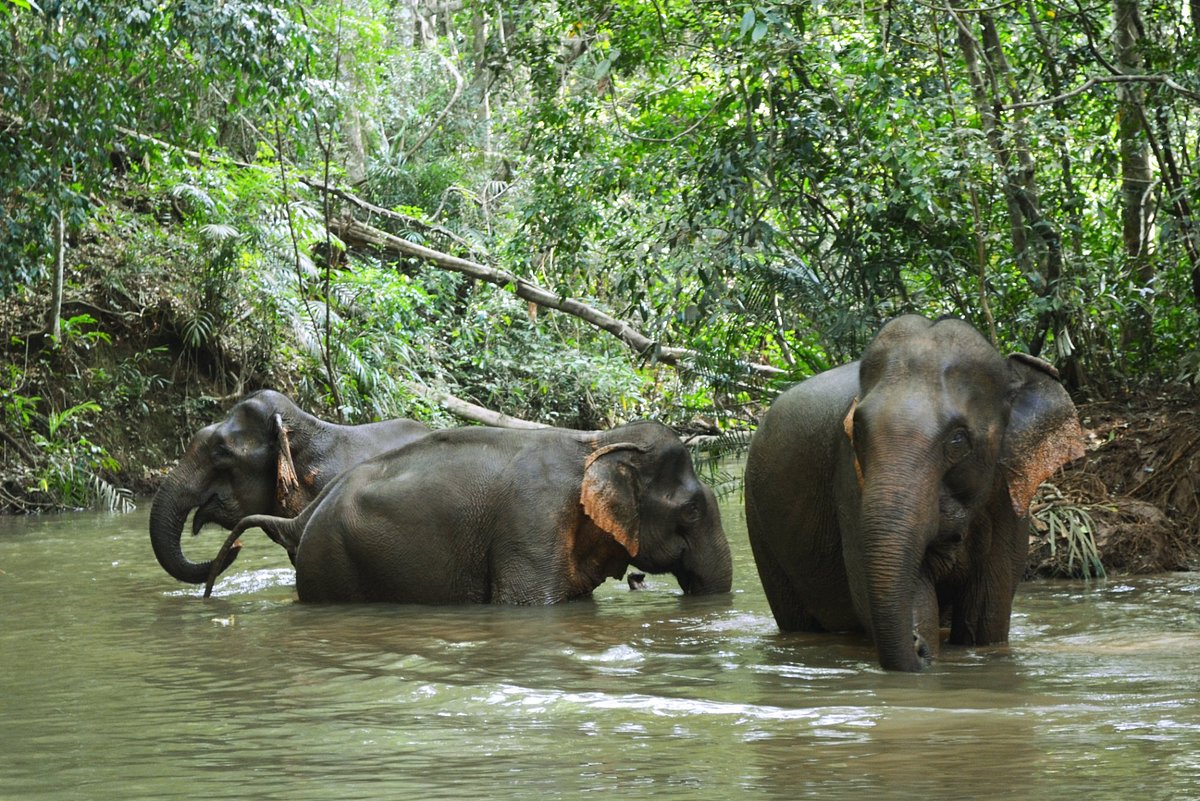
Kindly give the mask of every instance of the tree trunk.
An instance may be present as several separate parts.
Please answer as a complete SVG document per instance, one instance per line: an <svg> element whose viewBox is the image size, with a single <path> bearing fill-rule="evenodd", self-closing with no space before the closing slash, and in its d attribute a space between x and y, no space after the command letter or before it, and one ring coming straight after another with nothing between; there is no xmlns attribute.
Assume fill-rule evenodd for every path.
<svg viewBox="0 0 1200 801"><path fill-rule="evenodd" d="M1034 274L1034 266L1029 257L1027 234L1020 210L1010 188L1011 155L1005 143L1004 134L996 108L998 104L989 86L994 90L994 85L985 72L979 46L964 19L960 17L957 24L958 40L972 89L972 94L979 120L986 139L1004 175L1004 191L1010 225L1010 234L1014 257L1026 275Z"/></svg>

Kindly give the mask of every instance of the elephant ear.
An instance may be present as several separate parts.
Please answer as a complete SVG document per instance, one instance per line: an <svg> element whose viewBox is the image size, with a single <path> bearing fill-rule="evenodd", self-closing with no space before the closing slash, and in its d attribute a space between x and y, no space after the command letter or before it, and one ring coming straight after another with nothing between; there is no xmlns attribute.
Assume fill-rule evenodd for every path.
<svg viewBox="0 0 1200 801"><path fill-rule="evenodd" d="M859 400L856 396L852 401L848 411L843 420L843 430L850 444L850 451L853 456L853 466L857 482L860 492L864 489L865 479L857 453L855 446L854 427L854 417Z"/></svg>
<svg viewBox="0 0 1200 801"><path fill-rule="evenodd" d="M1026 354L1013 354L1007 359L1013 382L1012 409L1004 440L1004 461L1010 498L1014 512L1019 518L1027 515L1030 503L1039 485L1062 465L1084 454L1082 431L1072 401L1058 380L1058 373L1049 363Z"/></svg>
<svg viewBox="0 0 1200 801"><path fill-rule="evenodd" d="M272 415L272 429L275 440L277 459L276 503L286 516L295 517L303 510L304 504L290 446L289 431L279 413Z"/></svg>
<svg viewBox="0 0 1200 801"><path fill-rule="evenodd" d="M636 470L629 457L629 451L646 452L644 447L628 442L620 442L603 447L590 454L585 461L581 492L581 504L586 515L601 529L609 534L633 556L638 555L640 519L639 515L640 489Z"/></svg>

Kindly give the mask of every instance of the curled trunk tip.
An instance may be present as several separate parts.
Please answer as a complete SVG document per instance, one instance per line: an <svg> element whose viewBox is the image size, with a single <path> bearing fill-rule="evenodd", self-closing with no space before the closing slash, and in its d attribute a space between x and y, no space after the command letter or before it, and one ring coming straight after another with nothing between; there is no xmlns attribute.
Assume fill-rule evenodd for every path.
<svg viewBox="0 0 1200 801"><path fill-rule="evenodd" d="M179 498L180 492L175 482L168 481L155 496L150 515L150 539L156 559L167 573L181 582L193 584L205 584L212 566L210 561L196 563L189 560L183 551L181 541L184 524L192 506Z"/></svg>

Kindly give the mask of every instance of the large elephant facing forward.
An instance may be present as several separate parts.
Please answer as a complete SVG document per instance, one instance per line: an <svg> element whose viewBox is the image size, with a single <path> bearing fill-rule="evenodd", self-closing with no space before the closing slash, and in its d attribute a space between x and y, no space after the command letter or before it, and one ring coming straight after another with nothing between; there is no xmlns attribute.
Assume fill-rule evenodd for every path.
<svg viewBox="0 0 1200 801"><path fill-rule="evenodd" d="M406 444L429 432L421 423L403 419L353 426L330 424L302 410L287 397L270 389L253 393L233 406L223 421L207 426L194 436L179 463L164 480L154 500L150 517L150 536L156 559L169 574L182 582L205 584L212 568L212 562L192 563L181 548L181 534L188 515L195 508L192 527L194 535L208 522L232 529L246 515L261 513L296 515L334 478L345 469L383 451ZM219 569L224 570L239 553L235 548Z"/></svg>
<svg viewBox="0 0 1200 801"><path fill-rule="evenodd" d="M1081 433L1074 408L1051 365L1026 355L1003 357L971 326L959 320L904 316L886 324L858 361L816 375L781 395L765 415L751 442L745 481L747 523L753 553L774 617L782 630L865 630L873 636L883 668L918 672L938 652L941 621L949 620L952 644L981 644L1007 641L1013 597L1027 558L1028 505L1039 483L1065 462L1082 455Z"/></svg>
<svg viewBox="0 0 1200 801"><path fill-rule="evenodd" d="M731 586L731 556L713 493L696 476L687 450L670 430L658 423L640 422L603 432L466 428L435 432L408 446L379 456L345 472L294 520L269 516L251 516L235 527L226 545L247 528L260 527L275 541L296 552L297 591L301 601L548 604L588 595L608 577L620 578L630 564L647 573L673 573L686 594L727 593Z"/></svg>

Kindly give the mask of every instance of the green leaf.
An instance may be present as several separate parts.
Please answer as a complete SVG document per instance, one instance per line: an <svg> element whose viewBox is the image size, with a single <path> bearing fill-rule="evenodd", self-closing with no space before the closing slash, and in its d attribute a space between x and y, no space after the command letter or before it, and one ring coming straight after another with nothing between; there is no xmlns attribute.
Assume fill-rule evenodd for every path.
<svg viewBox="0 0 1200 801"><path fill-rule="evenodd" d="M754 27L756 19L756 15L753 8L747 8L742 18L741 22L740 35L744 37Z"/></svg>

